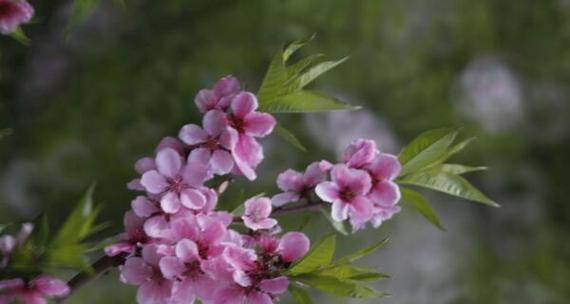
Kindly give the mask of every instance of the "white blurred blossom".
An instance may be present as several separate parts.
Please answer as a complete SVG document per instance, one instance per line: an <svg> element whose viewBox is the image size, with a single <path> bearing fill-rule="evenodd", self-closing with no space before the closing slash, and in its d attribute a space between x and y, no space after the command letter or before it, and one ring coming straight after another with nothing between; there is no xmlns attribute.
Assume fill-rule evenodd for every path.
<svg viewBox="0 0 570 304"><path fill-rule="evenodd" d="M473 60L466 68L463 72L460 79L460 93L458 109L461 114L474 121L487 131L493 133L498 133L515 128L523 120L523 111L522 107L523 99L522 87L515 75L505 63L496 57L481 57Z"/></svg>

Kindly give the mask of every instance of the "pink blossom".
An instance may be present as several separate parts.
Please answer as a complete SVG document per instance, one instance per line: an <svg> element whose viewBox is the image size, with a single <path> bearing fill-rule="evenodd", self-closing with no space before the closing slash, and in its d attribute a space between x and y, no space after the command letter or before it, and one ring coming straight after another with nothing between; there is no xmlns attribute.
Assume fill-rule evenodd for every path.
<svg viewBox="0 0 570 304"><path fill-rule="evenodd" d="M232 113L228 118L229 127L235 130L238 134L238 139L236 145L232 151L237 170L251 180L255 180L256 176L254 169L260 163L263 158L263 153L262 148L257 142L254 137L263 137L271 133L276 124L276 120L271 115L266 113L256 112L258 105L256 96L248 92L241 92L232 99L231 105Z"/></svg>
<svg viewBox="0 0 570 304"><path fill-rule="evenodd" d="M332 182L324 182L317 185L316 190L317 195L324 201L332 203L332 218L337 221L343 221L350 217L351 223L355 224L367 222L372 217L372 204L367 196L371 188L371 179L369 175L366 171L350 168L343 164L334 166L332 170L331 175Z"/></svg>
<svg viewBox="0 0 570 304"><path fill-rule="evenodd" d="M157 169L147 171L142 175L141 184L150 194L161 194L160 204L165 213L176 213L183 206L190 209L200 209L204 207L208 200L199 189L207 177L207 167L203 164L195 162L189 162L185 164L180 154L171 148L165 148L157 153L155 160Z"/></svg>
<svg viewBox="0 0 570 304"><path fill-rule="evenodd" d="M110 256L114 256L122 253L126 253L131 254L135 253L137 247L147 243L149 240L149 238L144 231L143 226L145 220L137 215L132 210L125 213L124 220L125 232L118 236L118 242L106 247L105 250L106 255Z"/></svg>
<svg viewBox="0 0 570 304"><path fill-rule="evenodd" d="M400 208L396 205L400 199L401 196L399 186L393 181L399 174L401 166L396 156L384 153L380 153L366 168L370 175L372 180L372 188L368 196L373 203L373 215L371 221L374 227L378 227L382 222L389 219L395 214L399 212Z"/></svg>
<svg viewBox="0 0 570 304"><path fill-rule="evenodd" d="M273 303L273 298L278 295L283 293L287 290L289 283L288 279L283 276L275 278L262 280L254 285L254 287L245 287L237 285L231 285L218 291L215 296L213 302L215 304L269 304Z"/></svg>
<svg viewBox="0 0 570 304"><path fill-rule="evenodd" d="M135 256L127 258L124 265L119 268L121 273L121 280L125 283L138 286L137 295L137 302L141 304L168 304L172 293L172 282L163 276L159 266L160 261L163 256L158 252L160 248L156 245L144 245L142 252L142 257Z"/></svg>
<svg viewBox="0 0 570 304"><path fill-rule="evenodd" d="M234 77L230 75L224 77L217 82L212 89L204 89L200 90L195 98L195 103L200 111L200 112L205 113L213 109L220 110L225 110L230 104L232 97L240 91L240 82Z"/></svg>
<svg viewBox="0 0 570 304"><path fill-rule="evenodd" d="M227 127L226 114L217 110L211 110L206 113L203 120L204 129L194 124L185 125L179 132L180 139L187 144L194 147L190 155L190 159L199 159L204 163L208 163L210 168L215 174L222 175L231 172L234 162L231 153L236 144L238 136L237 132L233 129Z"/></svg>
<svg viewBox="0 0 570 304"><path fill-rule="evenodd" d="M46 298L59 298L67 296L70 290L66 283L58 279L45 275L41 275L27 283L21 279L13 279L0 281L0 304L7 304L14 302L28 304L40 304L47 303Z"/></svg>
<svg viewBox="0 0 570 304"><path fill-rule="evenodd" d="M345 163L350 167L359 169L370 163L376 156L378 152L374 141L366 139L357 139L350 144L345 151L341 160Z"/></svg>
<svg viewBox="0 0 570 304"><path fill-rule="evenodd" d="M273 205L277 206L281 206L289 202L294 202L299 200L304 196L308 194L310 190L325 179L326 175L326 165L325 167L319 162L314 162L308 166L304 173L299 172L291 169L287 170L279 175L277 179L277 185L284 192L273 196L272 201Z"/></svg>
<svg viewBox="0 0 570 304"><path fill-rule="evenodd" d="M272 209L271 201L269 198L261 197L253 197L255 198L248 199L245 203L245 212L242 218L244 222L245 226L253 230L270 229L277 224L277 220L269 217L271 213Z"/></svg>
<svg viewBox="0 0 570 304"><path fill-rule="evenodd" d="M284 262L289 263L293 262L299 259L305 255L308 251L310 247L310 241L308 237L303 233L299 232L288 232L281 237L277 250L281 257Z"/></svg>
<svg viewBox="0 0 570 304"><path fill-rule="evenodd" d="M224 247L222 243L227 238L227 226L230 222L225 222L223 218L218 216L200 215L195 216L189 215L173 220L171 224L173 232L173 237L178 240L190 240L195 243L198 249L200 259L205 259L209 257L218 255L222 252Z"/></svg>
<svg viewBox="0 0 570 304"><path fill-rule="evenodd" d="M0 0L0 33L5 34L5 35L14 32L17 28L19 26L30 21L34 14L34 9L27 1L23 0Z"/></svg>

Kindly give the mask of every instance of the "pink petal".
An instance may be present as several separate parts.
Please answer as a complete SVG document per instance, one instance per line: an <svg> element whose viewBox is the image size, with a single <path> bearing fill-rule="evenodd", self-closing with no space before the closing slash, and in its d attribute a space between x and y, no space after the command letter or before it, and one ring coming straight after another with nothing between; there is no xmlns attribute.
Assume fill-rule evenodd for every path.
<svg viewBox="0 0 570 304"><path fill-rule="evenodd" d="M272 132L276 124L275 118L271 115L266 113L253 112L248 114L244 117L244 125L243 127L247 135L258 137L264 137Z"/></svg>
<svg viewBox="0 0 570 304"><path fill-rule="evenodd" d="M195 261L199 258L199 254L198 247L194 241L187 239L181 239L177 244L175 249L175 253L178 258L185 263L187 263Z"/></svg>
<svg viewBox="0 0 570 304"><path fill-rule="evenodd" d="M156 238L170 238L172 231L170 230L170 226L163 216L154 216L145 221L144 226L144 231L149 237Z"/></svg>
<svg viewBox="0 0 570 304"><path fill-rule="evenodd" d="M146 281L152 276L152 267L147 264L142 258L136 257L131 257L126 260L124 265L120 267L121 275L122 278L125 283L135 285L139 285Z"/></svg>
<svg viewBox="0 0 570 304"><path fill-rule="evenodd" d="M363 223L368 221L372 216L372 211L373 211L371 202L365 197L360 196L354 198L349 205L349 215L352 222L359 223Z"/></svg>
<svg viewBox="0 0 570 304"><path fill-rule="evenodd" d="M267 293L276 294L281 294L287 291L289 285L289 281L287 277L281 276L283 277L279 277L272 279L270 279L262 280L259 286L259 288L263 291Z"/></svg>
<svg viewBox="0 0 570 304"><path fill-rule="evenodd" d="M181 206L181 203L178 194L177 194L173 192L167 192L161 199L160 204L162 209L165 213L169 213L172 214L178 212Z"/></svg>
<svg viewBox="0 0 570 304"><path fill-rule="evenodd" d="M136 178L132 180L127 184L127 189L137 191L145 191L145 187L141 185L141 180L140 178Z"/></svg>
<svg viewBox="0 0 570 304"><path fill-rule="evenodd" d="M345 165L336 165L332 170L332 180L337 183L339 187L343 188L345 187L349 188L352 193L356 195L366 195L370 190L372 185L370 176L369 176L368 172L362 170L349 168Z"/></svg>
<svg viewBox="0 0 570 304"><path fill-rule="evenodd" d="M323 171L330 171L333 167L334 166L331 162L324 160L323 160L319 162L319 168Z"/></svg>
<svg viewBox="0 0 570 304"><path fill-rule="evenodd" d="M245 204L245 215L251 216L258 219L267 218L271 214L272 208L271 200L265 197L258 197L252 198L247 200L244 204Z"/></svg>
<svg viewBox="0 0 570 304"><path fill-rule="evenodd" d="M178 137L185 143L189 145L195 145L203 143L207 141L209 136L204 130L197 125L193 124L188 124L183 126L179 132Z"/></svg>
<svg viewBox="0 0 570 304"><path fill-rule="evenodd" d="M248 287L252 285L252 279L244 272L238 269L233 272L233 276L232 277L234 282L243 287Z"/></svg>
<svg viewBox="0 0 570 304"><path fill-rule="evenodd" d="M167 256L162 258L159 262L159 267L164 277L165 278L170 280L175 278L184 272L186 268L183 262L174 256Z"/></svg>
<svg viewBox="0 0 570 304"><path fill-rule="evenodd" d="M271 198L273 206L279 207L284 205L290 202L295 202L299 200L301 196L297 193L293 192L285 192L276 195Z"/></svg>
<svg viewBox="0 0 570 304"><path fill-rule="evenodd" d="M244 302L245 298L245 294L241 288L232 287L228 287L219 291L214 297L213 304L245 304L245 303L249 304L249 302Z"/></svg>
<svg viewBox="0 0 570 304"><path fill-rule="evenodd" d="M114 256L118 255L122 253L133 253L135 249L135 247L133 244L124 242L120 242L120 243L113 244L104 248L104 251L107 256Z"/></svg>
<svg viewBox="0 0 570 304"><path fill-rule="evenodd" d="M170 296L171 296L172 282L165 280L158 281L150 281L143 284L138 288L137 293L137 304L168 304Z"/></svg>
<svg viewBox="0 0 570 304"><path fill-rule="evenodd" d="M192 278L187 278L180 281L175 281L173 285L172 294L169 304L184 304L195 303L196 293L196 287ZM209 288L211 289L211 285Z"/></svg>
<svg viewBox="0 0 570 304"><path fill-rule="evenodd" d="M0 280L0 291L6 290L9 289L14 289L22 287L26 284L25 283L22 279L18 278L14 279Z"/></svg>
<svg viewBox="0 0 570 304"><path fill-rule="evenodd" d="M205 224L200 238L204 243L208 244L212 244L217 243L223 240L226 236L227 230L223 223L217 220L211 220Z"/></svg>
<svg viewBox="0 0 570 304"><path fill-rule="evenodd" d="M177 138L171 137L164 137L160 142L158 146L156 147L155 152L156 153L160 152L161 150L169 148L174 150L175 151L180 155L186 154L185 153L185 147L183 143L179 140Z"/></svg>
<svg viewBox="0 0 570 304"><path fill-rule="evenodd" d="M336 183L332 182L324 182L319 184L318 184L315 190L316 194L324 201L332 203L340 199L339 190L339 189Z"/></svg>
<svg viewBox="0 0 570 304"><path fill-rule="evenodd" d="M183 171L184 181L189 185L193 187L197 187L201 186L208 177L209 170L207 163L206 164L190 161L192 162L188 162Z"/></svg>
<svg viewBox="0 0 570 304"><path fill-rule="evenodd" d="M260 163L263 158L263 151L260 145L253 138L249 136L244 134L240 134L238 141L235 147L232 151L233 156L236 164L239 169L249 180L253 180L256 178L256 174L254 168Z"/></svg>
<svg viewBox="0 0 570 304"><path fill-rule="evenodd" d="M283 261L290 263L295 261L299 259L305 255L308 251L310 247L310 241L308 237L303 233L299 232L289 232L282 236L279 245L278 250L281 254Z"/></svg>
<svg viewBox="0 0 570 304"><path fill-rule="evenodd" d="M232 101L231 106L233 113L236 117L243 118L248 114L255 111L257 109L258 105L256 96L251 93L247 92L241 92L234 97Z"/></svg>
<svg viewBox="0 0 570 304"><path fill-rule="evenodd" d="M372 201L376 204L387 206L395 205L399 201L401 196L399 188L397 184L393 182L389 181L381 181L375 185L368 196Z"/></svg>
<svg viewBox="0 0 570 304"><path fill-rule="evenodd" d="M325 180L326 174L326 170L321 169L321 164L318 162L313 162L308 166L303 175L303 182L305 186L310 187L314 186L321 182Z"/></svg>
<svg viewBox="0 0 570 304"><path fill-rule="evenodd" d="M215 108L217 103L218 98L214 93L212 90L204 89L199 91L194 100L194 101L200 112L204 113L210 110Z"/></svg>
<svg viewBox="0 0 570 304"><path fill-rule="evenodd" d="M273 302L270 296L264 293L254 291L249 293L246 297L246 303L251 304L273 304Z"/></svg>
<svg viewBox="0 0 570 304"><path fill-rule="evenodd" d="M144 186L147 191L154 194L159 194L165 191L169 185L166 179L160 173L155 170L151 170L144 173L141 179L141 185Z"/></svg>
<svg viewBox="0 0 570 304"><path fill-rule="evenodd" d="M213 137L218 137L227 126L227 121L226 114L219 110L210 110L204 115L203 122L204 129L209 136Z"/></svg>
<svg viewBox="0 0 570 304"><path fill-rule="evenodd" d="M367 168L374 177L379 180L393 180L400 174L401 166L397 157L391 154L381 153Z"/></svg>
<svg viewBox="0 0 570 304"><path fill-rule="evenodd" d="M223 96L236 93L239 92L240 88L240 84L238 80L238 79L231 75L229 75L222 78L215 83L213 90L217 96Z"/></svg>
<svg viewBox="0 0 570 304"><path fill-rule="evenodd" d="M22 293L21 293L19 298L23 303L28 304L45 304L49 303L47 301L42 294L36 291L32 290Z"/></svg>
<svg viewBox="0 0 570 304"><path fill-rule="evenodd" d="M163 256L159 253L159 249L161 248L161 245L151 244L147 245L145 245L142 250L142 257L147 264L158 267L160 261Z"/></svg>
<svg viewBox="0 0 570 304"><path fill-rule="evenodd" d="M206 199L202 193L200 191L192 189L185 189L180 195L180 200L182 204L183 205L187 208L191 209L198 210L204 207L206 203Z"/></svg>
<svg viewBox="0 0 570 304"><path fill-rule="evenodd" d="M135 164L135 169L137 173L142 174L147 171L156 169L156 167L154 159L149 157L138 159Z"/></svg>
<svg viewBox="0 0 570 304"><path fill-rule="evenodd" d="M44 275L34 279L31 283L38 291L45 295L53 297L63 297L69 294L70 289L66 283L61 280Z"/></svg>
<svg viewBox="0 0 570 304"><path fill-rule="evenodd" d="M222 150L217 150L212 154L211 163L210 161L211 168L213 172L219 175L223 175L228 173L232 170L234 163L233 159L230 153L226 151Z"/></svg>
<svg viewBox="0 0 570 304"><path fill-rule="evenodd" d="M340 201L335 201L332 205L331 217L336 221L343 221L347 219L348 215L349 205L345 203Z"/></svg>
<svg viewBox="0 0 570 304"><path fill-rule="evenodd" d="M239 136L238 132L234 129L230 127L226 127L226 128L221 134L219 140L220 145L226 149L231 150L233 150L236 145L239 138Z"/></svg>
<svg viewBox="0 0 570 304"><path fill-rule="evenodd" d="M277 182L279 189L286 191L290 191L299 192L303 190L304 186L303 178L303 174L297 171L289 169L278 175Z"/></svg>
<svg viewBox="0 0 570 304"><path fill-rule="evenodd" d="M141 217L137 216L135 212L131 210L130 210L125 213L123 220L123 223L125 227L125 230L128 234L131 237L142 233L142 227L145 221L145 219Z"/></svg>
<svg viewBox="0 0 570 304"><path fill-rule="evenodd" d="M350 167L356 168L360 168L364 166L372 161L376 155L377 151L375 142L371 140L359 139L351 143L349 147L346 150L343 156L343 161Z"/></svg>
<svg viewBox="0 0 570 304"><path fill-rule="evenodd" d="M211 150L206 148L196 148L191 151L188 157L188 162L205 164L209 163L212 155Z"/></svg>
<svg viewBox="0 0 570 304"><path fill-rule="evenodd" d="M156 160L156 164L159 172L163 175L167 177L173 178L177 175L180 170L182 166L182 159L180 155L173 149L169 148L165 148L157 153Z"/></svg>
<svg viewBox="0 0 570 304"><path fill-rule="evenodd" d="M156 206L155 204L150 201L147 197L143 196L137 196L131 203L131 207L135 214L140 217L144 218L148 217L157 212L160 211Z"/></svg>
<svg viewBox="0 0 570 304"><path fill-rule="evenodd" d="M266 229L270 229L277 225L277 220L270 218L260 219L262 220L252 219L251 217L243 216L242 218L244 222L245 226L255 231L257 230Z"/></svg>

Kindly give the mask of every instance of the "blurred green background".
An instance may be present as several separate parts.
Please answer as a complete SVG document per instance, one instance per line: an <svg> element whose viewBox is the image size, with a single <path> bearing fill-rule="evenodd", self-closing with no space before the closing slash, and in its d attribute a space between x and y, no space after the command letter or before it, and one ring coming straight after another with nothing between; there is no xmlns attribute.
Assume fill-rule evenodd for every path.
<svg viewBox="0 0 570 304"><path fill-rule="evenodd" d="M408 208L377 230L371 229L341 241L340 252L391 235L389 245L364 262L392 275L376 286L393 294L383 303L570 303L570 206L567 193L570 167L570 1L566 0L357 0L210 0L126 1L126 9L102 0L68 38L64 35L72 1L30 1L36 7L37 23L25 27L33 43L26 47L7 37L0 37L0 128L12 128L12 134L2 140L0 147L0 222L25 221L46 210L55 221L62 218L90 183L97 181L96 200L105 205L102 217L112 223L105 236L120 232L122 216L135 194L126 190L125 185L135 174L131 164L140 157L149 155L162 136L175 135L181 125L200 119L192 100L199 88L211 86L221 75L232 74L240 78L249 90L256 90L273 55L283 43L317 33L317 39L300 53L326 53L329 59L349 55L352 59L317 81L315 88L364 107L362 112L281 116L277 119L299 136L310 152L303 153L274 136L264 141L266 155L257 184L239 181L222 198L221 205L229 210L243 193L254 195L261 189L275 190L275 175L289 167L301 168L314 159L335 158L341 148L358 136L375 138L384 151L395 153L416 134L434 127L458 126L465 137L478 136L478 141L459 159L466 164L491 166L488 172L474 174L469 178L503 206L498 210L435 194L429 196L448 231L441 233ZM134 303L134 288L119 284L114 271L73 295L69 303ZM323 235L327 222L316 217L307 228L312 237ZM334 299L315 294L316 303L354 303L346 299Z"/></svg>

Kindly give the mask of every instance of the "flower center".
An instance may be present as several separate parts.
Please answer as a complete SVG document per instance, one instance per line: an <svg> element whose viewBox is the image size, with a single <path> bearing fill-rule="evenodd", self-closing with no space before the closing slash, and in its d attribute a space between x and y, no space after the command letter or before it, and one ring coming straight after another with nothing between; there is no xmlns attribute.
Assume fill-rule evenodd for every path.
<svg viewBox="0 0 570 304"><path fill-rule="evenodd" d="M177 193L181 193L187 186L184 182L183 178L180 176L176 176L176 177L169 179L169 185L168 190Z"/></svg>
<svg viewBox="0 0 570 304"><path fill-rule="evenodd" d="M339 195L342 200L346 202L350 201L351 200L355 197L355 195L351 190L347 188L343 188L340 192Z"/></svg>
<svg viewBox="0 0 570 304"><path fill-rule="evenodd" d="M218 150L220 146L219 141L216 139L212 138L202 144L202 146L208 149L213 150Z"/></svg>
<svg viewBox="0 0 570 304"><path fill-rule="evenodd" d="M239 133L243 133L244 131L244 123L242 119L234 116L232 116L229 120L229 124L232 128L236 129Z"/></svg>
<svg viewBox="0 0 570 304"><path fill-rule="evenodd" d="M16 10L15 9L15 5L10 1L0 1L0 18L7 18L14 14L15 14Z"/></svg>

